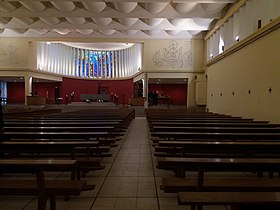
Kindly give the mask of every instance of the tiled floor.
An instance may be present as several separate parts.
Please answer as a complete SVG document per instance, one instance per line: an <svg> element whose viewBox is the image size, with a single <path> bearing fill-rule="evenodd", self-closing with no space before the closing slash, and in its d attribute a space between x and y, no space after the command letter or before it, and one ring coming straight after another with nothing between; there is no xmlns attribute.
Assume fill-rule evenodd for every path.
<svg viewBox="0 0 280 210"><path fill-rule="evenodd" d="M147 122L144 117L137 117L132 123L124 139L118 142L118 147L112 148L113 156L108 158L104 158L103 162L106 166L106 169L89 173L86 178L87 182L96 185L95 190L84 192L78 197L73 197L68 201L64 201L62 197L57 199L57 210L166 210L189 209L188 207L177 205L177 194L166 194L160 190L161 176L174 176L173 172L160 170L155 167L156 160L153 156L148 134ZM36 198L26 197L18 197L0 196L0 210L36 210L37 201ZM62 178L69 175L64 173L56 174L57 173L49 174L51 178ZM225 210L225 207L210 207L205 210ZM6 174L4 178L10 178Z"/></svg>

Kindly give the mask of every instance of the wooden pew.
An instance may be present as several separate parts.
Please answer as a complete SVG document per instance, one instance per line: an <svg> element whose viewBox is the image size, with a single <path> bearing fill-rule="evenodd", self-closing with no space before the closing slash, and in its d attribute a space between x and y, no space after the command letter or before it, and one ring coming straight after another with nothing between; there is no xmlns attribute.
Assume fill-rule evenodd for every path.
<svg viewBox="0 0 280 210"><path fill-rule="evenodd" d="M61 126L57 127L43 126L45 125L38 127L40 126L29 127L25 126L21 127L13 126L5 126L4 128L4 132L36 132L40 131L45 132L61 132L65 131L72 132L87 132L85 131L92 132L110 132L114 131L114 127L112 126L95 127L91 126L85 127L79 127L78 125L75 127L63 127Z"/></svg>
<svg viewBox="0 0 280 210"><path fill-rule="evenodd" d="M207 171L267 171L274 171L279 168L280 164L280 158L192 158L166 157L164 158L158 158L157 168L162 169L169 168L173 168L177 177L185 177L185 171L197 171L197 187L199 190L203 186L204 172Z"/></svg>
<svg viewBox="0 0 280 210"><path fill-rule="evenodd" d="M278 210L280 207L280 192L179 192L178 197L178 205L191 205L191 210L195 210L197 205L197 210L202 210L201 206L206 205L229 205L233 206L235 210L262 210L266 209L273 210Z"/></svg>
<svg viewBox="0 0 280 210"><path fill-rule="evenodd" d="M197 171L197 178L190 183L191 180L186 181L190 185L186 187L193 191L184 193L179 192L179 204L184 205L191 205L192 209L195 209L196 205L201 210L203 205L221 205L244 204L249 204L243 199L239 198L237 203L232 202L235 200L234 194L240 194L255 200L257 204L266 204L270 205L275 203L270 200L266 202L262 199L258 200L254 198L255 192L251 191L255 191L261 196L264 192L264 197L267 193L272 196L276 193L270 191L278 191L280 184L279 180L274 182L267 179L263 182L249 179L243 183L240 178L235 180L231 179L226 180L222 178L211 180L213 179L208 180L204 178L204 173L207 171L237 171L272 170L279 167L280 159L240 158L166 158L164 159L159 159L159 166L164 165L169 165L175 168L178 176L184 177L186 170L193 170ZM214 199L206 202L204 195L206 195ZM222 193L218 191L226 191ZM227 196L220 196L221 194ZM278 201L280 203L280 196ZM183 185L179 187L185 187Z"/></svg>
<svg viewBox="0 0 280 210"><path fill-rule="evenodd" d="M256 140L263 140L261 141L270 140L280 140L280 133L277 132L273 133L270 132L266 133L262 132L258 133L254 132L247 132L243 133L239 132L230 132L226 133L216 132L152 132L149 134L153 137L158 137L162 139L166 139L171 140L171 139L176 140L197 139L202 139L215 140L215 141L219 140L232 141L247 140L251 141Z"/></svg>
<svg viewBox="0 0 280 210"><path fill-rule="evenodd" d="M37 210L46 210L46 205L47 199L50 198L50 210L56 210L56 196L61 195L79 195L82 191L86 183L85 181L79 180L75 180L74 178L77 171L77 160L55 160L51 159L25 160L21 160L0 160L0 172L27 173L36 174L36 181L32 180L8 180L0 181L0 194L5 195L34 195L38 196L38 203ZM71 180L45 180L44 171L62 171L64 170L71 170L73 175Z"/></svg>
<svg viewBox="0 0 280 210"><path fill-rule="evenodd" d="M39 132L2 132L0 133L0 137L5 140L9 140L14 139L12 140L19 139L46 139L50 140L57 139L77 139L94 140L98 140L102 138L116 137L117 133L99 132L49 132L41 132L37 131Z"/></svg>
<svg viewBox="0 0 280 210"><path fill-rule="evenodd" d="M38 127L42 126L47 127L77 127L75 126L81 127L85 127L92 126L96 127L111 126L118 128L120 127L120 122L116 121L89 121L91 122L83 121L65 121L61 122L53 121L46 121L42 120L38 121L29 121L15 120L13 121L4 121L4 127Z"/></svg>
<svg viewBox="0 0 280 210"><path fill-rule="evenodd" d="M154 126L151 130L151 132L207 132L224 133L228 132L233 133L233 132L244 133L248 133L252 132L257 133L280 133L280 128L262 127L222 127L224 126L218 127L220 126L214 127L184 127L164 126Z"/></svg>
<svg viewBox="0 0 280 210"><path fill-rule="evenodd" d="M72 112L64 112L59 114L53 115L55 114L41 117L36 116L26 117L17 117L5 119L5 121L9 121L9 122L22 120L21 121L37 122L40 121L47 122L45 121L60 122L69 122L73 121L82 122L103 122L109 121L114 122L119 122L119 126L127 127L130 124L131 120L135 118L135 110L131 109L132 110L112 109L114 110L108 109L102 109L98 110L83 110Z"/></svg>
<svg viewBox="0 0 280 210"><path fill-rule="evenodd" d="M278 124L270 124L266 122L258 122L252 121L254 122L247 122L243 123L235 122L225 122L221 123L217 122L212 123L210 122L202 122L198 123L194 122L152 122L149 124L150 128L157 127L155 126L162 127L166 127L164 126L173 127L257 127L269 127L273 128L280 127L280 125Z"/></svg>
<svg viewBox="0 0 280 210"><path fill-rule="evenodd" d="M159 152L163 153L162 156L167 155L165 156L170 156L193 157L253 157L275 157L273 158L279 157L280 145L280 141L270 141L272 142L264 141L265 142L259 141L256 142L252 141L243 141L245 142L239 141L234 142L230 141L229 142L219 141L214 141L200 140L198 141L159 141L158 146L155 147L155 156Z"/></svg>
<svg viewBox="0 0 280 210"><path fill-rule="evenodd" d="M204 119L175 119L169 118L171 119L157 120L153 120L149 122L161 122L178 123L250 123L254 122L259 123L269 123L269 121L253 121L253 119L238 119L240 118L234 119L230 118L226 119L222 118L218 119L210 119L212 118Z"/></svg>
<svg viewBox="0 0 280 210"><path fill-rule="evenodd" d="M109 148L105 147L99 147L99 142L89 141L75 140L77 141L14 141L0 142L0 153L2 158L15 159L19 159L26 158L24 159L51 158L70 159L77 160L80 171L85 175L89 171L105 169L105 165L101 165L102 159L99 157L107 157L104 155L109 152ZM101 155L103 151L107 153ZM77 176L80 177L80 174Z"/></svg>
<svg viewBox="0 0 280 210"><path fill-rule="evenodd" d="M202 192L279 192L280 183L280 179L274 179L263 177L264 178L254 177L237 177L233 178L223 177L220 174L218 178L212 177L205 177L203 185L200 190ZM162 182L161 189L166 193L190 192L197 192L197 182L196 178L186 177L187 178L171 177L163 177Z"/></svg>

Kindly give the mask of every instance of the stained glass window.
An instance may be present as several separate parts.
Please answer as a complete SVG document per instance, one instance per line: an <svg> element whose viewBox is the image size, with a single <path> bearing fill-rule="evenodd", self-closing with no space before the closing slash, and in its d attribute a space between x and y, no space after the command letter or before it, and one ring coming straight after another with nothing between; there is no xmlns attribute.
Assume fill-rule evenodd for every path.
<svg viewBox="0 0 280 210"><path fill-rule="evenodd" d="M98 78L102 78L103 74L102 73L102 56L101 51L98 51L98 65L99 63L98 68L99 66L98 71Z"/></svg>
<svg viewBox="0 0 280 210"><path fill-rule="evenodd" d="M85 50L85 77L87 77L88 79L89 75L89 51L87 50Z"/></svg>
<svg viewBox="0 0 280 210"><path fill-rule="evenodd" d="M94 51L93 54L93 59L94 73L94 78L97 78L98 76L98 66L99 68L98 61L98 56L97 51Z"/></svg>
<svg viewBox="0 0 280 210"><path fill-rule="evenodd" d="M106 68L105 56L105 52L103 50L101 54L102 56L102 61L101 59L102 66L102 70L101 68L102 74L101 72L101 77L104 78L106 77L106 70L105 72Z"/></svg>
<svg viewBox="0 0 280 210"><path fill-rule="evenodd" d="M89 51L89 77L94 77L94 72L93 74L94 68L94 64L93 51L91 51L93 50Z"/></svg>
<svg viewBox="0 0 280 210"><path fill-rule="evenodd" d="M85 52L83 51L86 51L82 49L81 52L81 61L80 72L80 76L83 77L84 77L84 73L85 59Z"/></svg>
<svg viewBox="0 0 280 210"><path fill-rule="evenodd" d="M81 56L80 49L78 49L77 52L77 69L76 73L77 71L79 78L81 76L80 73L80 71L81 60L80 56Z"/></svg>

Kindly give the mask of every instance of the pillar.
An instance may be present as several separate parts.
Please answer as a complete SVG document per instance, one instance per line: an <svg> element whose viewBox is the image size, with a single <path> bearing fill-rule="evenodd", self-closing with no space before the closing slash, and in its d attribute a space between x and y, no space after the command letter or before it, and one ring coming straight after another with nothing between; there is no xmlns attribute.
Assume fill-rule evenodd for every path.
<svg viewBox="0 0 280 210"><path fill-rule="evenodd" d="M144 108L148 108L148 77L147 73L144 73L143 84L143 90L144 104Z"/></svg>
<svg viewBox="0 0 280 210"><path fill-rule="evenodd" d="M30 96L32 91L32 77L28 76L25 76L25 105L27 105L27 96Z"/></svg>

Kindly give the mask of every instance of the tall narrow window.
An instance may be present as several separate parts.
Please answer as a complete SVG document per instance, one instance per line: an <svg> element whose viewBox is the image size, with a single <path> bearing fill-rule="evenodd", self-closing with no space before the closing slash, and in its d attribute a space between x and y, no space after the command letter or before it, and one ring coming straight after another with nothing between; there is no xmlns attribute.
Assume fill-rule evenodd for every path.
<svg viewBox="0 0 280 210"><path fill-rule="evenodd" d="M94 73L94 78L97 78L98 76L98 66L99 68L98 63L98 55L97 51L94 51L93 54L93 59Z"/></svg>
<svg viewBox="0 0 280 210"><path fill-rule="evenodd" d="M94 64L93 59L93 52L91 49L89 52L89 77L92 77L90 78L94 77L93 71L94 67L94 66L93 62Z"/></svg>
<svg viewBox="0 0 280 210"><path fill-rule="evenodd" d="M224 42L221 36L220 35L219 44L219 54L223 52L224 52Z"/></svg>
<svg viewBox="0 0 280 210"><path fill-rule="evenodd" d="M89 75L89 50L85 50L85 77L87 77L88 79Z"/></svg>
<svg viewBox="0 0 280 210"><path fill-rule="evenodd" d="M258 28L259 30L262 26L262 20L260 18L258 21Z"/></svg>

